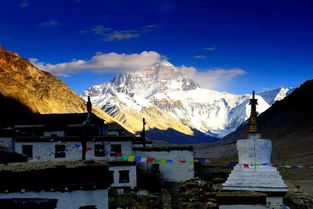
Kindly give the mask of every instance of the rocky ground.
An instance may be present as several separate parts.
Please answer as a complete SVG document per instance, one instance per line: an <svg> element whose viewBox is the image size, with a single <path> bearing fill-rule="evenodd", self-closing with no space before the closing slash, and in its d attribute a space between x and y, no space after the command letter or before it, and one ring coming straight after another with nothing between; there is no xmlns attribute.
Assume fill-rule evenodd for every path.
<svg viewBox="0 0 313 209"><path fill-rule="evenodd" d="M129 190L128 194L116 195L111 194L110 203L110 209L192 209L217 209L219 204L217 196L220 195L221 185L227 178L231 168L226 165L226 162L225 165L214 166L210 165L196 165L197 174L196 175L201 177L196 178L180 183L167 183L163 182L157 190L152 192L145 189ZM306 181L297 179L297 176L292 174L300 171L281 170L282 175L290 177L286 182L291 190L285 195L284 202L292 209L313 209L313 193L310 186L313 182L313 180L306 180ZM301 172L311 176L312 171L307 170ZM250 195L255 195L252 191Z"/></svg>

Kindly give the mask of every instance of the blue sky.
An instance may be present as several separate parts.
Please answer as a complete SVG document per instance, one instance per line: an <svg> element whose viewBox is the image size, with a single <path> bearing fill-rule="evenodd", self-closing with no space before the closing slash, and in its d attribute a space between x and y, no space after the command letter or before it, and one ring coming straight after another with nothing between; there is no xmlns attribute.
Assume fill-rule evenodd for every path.
<svg viewBox="0 0 313 209"><path fill-rule="evenodd" d="M89 86L110 80L116 73L132 71L137 67L145 66L142 62L152 63L160 59L166 59L177 67L185 66L192 67L198 75L212 76L206 81L211 82L217 72L222 72L217 79L216 84L212 88L233 93L249 93L254 88L257 92L281 86L288 87L296 87L313 76L313 1L296 0L292 1L288 0L237 1L225 0L134 0L55 0L51 1L35 0L0 0L0 43L6 49L17 52L24 58L34 58L33 62L47 69L60 70L51 72L55 73L75 91L80 93ZM109 58L120 62L110 69L107 63ZM77 60L86 61L77 68ZM143 57L143 52L150 53ZM106 65L102 65L104 58ZM63 67L58 63L65 63Z"/></svg>

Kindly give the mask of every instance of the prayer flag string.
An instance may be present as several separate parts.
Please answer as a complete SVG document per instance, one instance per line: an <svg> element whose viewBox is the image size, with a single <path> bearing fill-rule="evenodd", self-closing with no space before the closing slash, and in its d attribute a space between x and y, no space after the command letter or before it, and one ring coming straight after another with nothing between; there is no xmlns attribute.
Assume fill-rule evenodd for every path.
<svg viewBox="0 0 313 209"><path fill-rule="evenodd" d="M124 161L142 163L151 163L170 164L177 163L181 164L196 163L194 162L202 163L206 163L212 165L225 165L225 162L219 162L205 158L195 158L191 161L192 160L185 161L187 160L179 160L165 159L153 158L146 156L145 157L120 153L116 153L116 152L104 149L95 149L87 146L86 149L87 152L93 150L104 153L104 156L117 157ZM229 165L230 167L234 167L236 166L244 168L249 168L261 166L265 166L290 169L292 168L297 169L295 168L313 169L313 165L285 165L287 164L280 165L268 163L254 164L240 163L234 162L230 162ZM81 152L83 148L82 148L81 144L66 142L57 141L58 144L61 144L66 145L66 149L62 152L67 152L72 151L78 148ZM49 157L54 155L57 153L53 152L49 152L51 153L46 153L42 156L35 156L29 159L38 160L46 158L44 157Z"/></svg>

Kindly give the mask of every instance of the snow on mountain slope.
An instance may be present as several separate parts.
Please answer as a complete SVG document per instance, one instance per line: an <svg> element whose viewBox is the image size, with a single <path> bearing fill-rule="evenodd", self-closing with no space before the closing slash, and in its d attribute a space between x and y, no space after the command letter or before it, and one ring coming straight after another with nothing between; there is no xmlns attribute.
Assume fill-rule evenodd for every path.
<svg viewBox="0 0 313 209"><path fill-rule="evenodd" d="M159 114L167 116L167 120L159 121L159 126L174 126L169 123L164 124L168 120L177 122L176 126L183 127L186 133L192 132L191 129L195 129L212 136L217 137L221 137L233 131L247 119L250 113L249 99L251 95L238 95L201 88L198 84L177 68L168 62L164 61L155 65L133 73L123 73L118 75L109 82L91 87L82 93L82 98L86 99L89 94L93 103L112 116L123 110L125 115L128 112L137 113L137 117L141 118L142 112L149 116L149 111L157 111ZM282 99L291 92L291 89L279 88L259 94L257 97L259 105L257 111L261 113L271 106L276 101ZM157 115L153 117L163 117ZM186 127L190 128L189 131Z"/></svg>
<svg viewBox="0 0 313 209"><path fill-rule="evenodd" d="M272 90L271 90L260 93L260 94L267 103L271 105L277 101L279 101L283 99L291 93L292 93L294 89L292 88L277 88Z"/></svg>

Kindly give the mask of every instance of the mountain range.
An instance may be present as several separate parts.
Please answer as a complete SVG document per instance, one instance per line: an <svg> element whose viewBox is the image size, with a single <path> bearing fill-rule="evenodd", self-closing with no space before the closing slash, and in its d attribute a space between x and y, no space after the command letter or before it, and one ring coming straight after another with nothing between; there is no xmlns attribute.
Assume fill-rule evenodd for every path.
<svg viewBox="0 0 313 209"><path fill-rule="evenodd" d="M170 128L188 135L197 135L197 137L215 139L220 138L236 130L241 124L245 122L250 113L249 100L251 94L238 95L202 88L195 81L190 78L180 70L167 61L163 61L150 67L134 72L118 74L109 82L93 86L84 91L81 96L85 101L89 95L92 102L107 113L124 125L137 132L141 129L141 122L143 116L148 122L148 128L152 129L155 128L159 129ZM257 110L260 114L267 109L274 103L282 99L292 92L293 88L278 88L260 93L256 96L259 104ZM172 143L181 143L182 141L167 139L162 139ZM151 134L150 137L154 139L161 139L157 136Z"/></svg>

